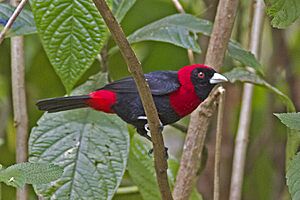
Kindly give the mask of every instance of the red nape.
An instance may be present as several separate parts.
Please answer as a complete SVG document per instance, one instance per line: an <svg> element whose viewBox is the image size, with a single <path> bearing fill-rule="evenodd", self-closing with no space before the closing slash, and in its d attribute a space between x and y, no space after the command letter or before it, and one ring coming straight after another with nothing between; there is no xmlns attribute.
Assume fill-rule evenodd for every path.
<svg viewBox="0 0 300 200"><path fill-rule="evenodd" d="M114 112L111 107L115 104L116 100L116 93L113 92L108 90L97 90L99 91L91 92L88 96L92 97L85 102L91 107L96 110L102 111L108 113L114 113Z"/></svg>

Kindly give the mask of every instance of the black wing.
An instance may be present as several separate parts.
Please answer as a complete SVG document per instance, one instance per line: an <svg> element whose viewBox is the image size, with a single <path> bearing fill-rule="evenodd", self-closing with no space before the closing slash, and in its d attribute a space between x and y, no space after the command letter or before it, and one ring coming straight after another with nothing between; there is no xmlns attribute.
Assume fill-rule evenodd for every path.
<svg viewBox="0 0 300 200"><path fill-rule="evenodd" d="M149 85L152 94L155 95L162 95L170 93L177 90L180 86L180 84L178 80L178 76L176 71L156 71L144 75ZM137 92L137 88L135 83L132 77L128 77L108 84L102 88L100 89L105 89L120 93L135 93Z"/></svg>

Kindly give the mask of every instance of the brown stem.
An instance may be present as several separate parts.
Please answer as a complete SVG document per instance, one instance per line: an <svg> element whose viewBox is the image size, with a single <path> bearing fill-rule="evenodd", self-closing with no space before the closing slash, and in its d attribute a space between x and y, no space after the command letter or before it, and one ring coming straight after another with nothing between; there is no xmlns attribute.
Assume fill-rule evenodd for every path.
<svg viewBox="0 0 300 200"><path fill-rule="evenodd" d="M157 111L148 85L145 79L140 63L126 38L124 33L119 24L115 18L107 5L105 0L93 0L97 8L102 16L108 27L116 43L119 47L121 52L128 67L129 72L131 73L136 83L145 111L147 117L153 143L154 157L156 175L162 199L170 200L173 199L171 193L170 188L168 183L167 170L168 166L165 157L165 151L163 139L160 129L160 124Z"/></svg>
<svg viewBox="0 0 300 200"><path fill-rule="evenodd" d="M180 200L187 199L190 195L195 179L197 167L199 160L202 151L207 130L210 120L210 118L214 111L215 107L213 103L209 104L208 106L203 102L192 114L188 132L186 137L185 146L182 157L179 170L177 177L176 182L173 193L175 198ZM208 49L208 52L205 63L217 69L219 69L222 64L225 53L232 29L238 3L238 0L220 0L212 33ZM212 92L208 99L211 99L215 92ZM208 113L203 113L200 111L204 109Z"/></svg>
<svg viewBox="0 0 300 200"><path fill-rule="evenodd" d="M1 44L5 37L5 35L7 32L11 27L20 13L23 9L28 0L22 0L21 2L16 0L11 1L13 2L17 2L18 3L13 3L14 6L18 6L17 7L12 15L1 32L0 35L0 44Z"/></svg>
<svg viewBox="0 0 300 200"><path fill-rule="evenodd" d="M16 130L17 139L16 140L16 159L17 163L26 162L27 160L27 151L28 129L28 119L26 102L25 81L25 74L24 51L24 42L22 36L20 36L11 38L11 63L12 85L13 111L14 111L14 123ZM23 189L17 189L17 200L28 200L28 188L24 187ZM18 0L12 0L11 2L14 7L18 4ZM19 5L17 9L20 12L23 7ZM26 1L22 1L24 5Z"/></svg>

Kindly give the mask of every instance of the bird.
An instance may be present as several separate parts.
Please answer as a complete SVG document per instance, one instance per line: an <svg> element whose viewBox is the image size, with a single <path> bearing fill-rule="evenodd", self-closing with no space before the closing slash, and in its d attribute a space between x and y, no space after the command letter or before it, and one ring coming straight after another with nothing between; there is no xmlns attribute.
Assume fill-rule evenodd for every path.
<svg viewBox="0 0 300 200"><path fill-rule="evenodd" d="M166 125L174 123L189 114L199 106L208 96L214 86L220 83L228 81L226 77L217 72L211 67L201 64L195 64L182 67L177 71L156 71L145 74L145 79L148 84L153 97L154 102L157 109L162 128ZM124 121L134 126L139 134L151 141L151 137L148 135L149 129L146 115L133 77L125 77L125 78L109 83L101 88L84 95L59 97L39 100L36 104L39 110L46 111L50 113L88 107L95 110L111 114L116 114Z"/></svg>

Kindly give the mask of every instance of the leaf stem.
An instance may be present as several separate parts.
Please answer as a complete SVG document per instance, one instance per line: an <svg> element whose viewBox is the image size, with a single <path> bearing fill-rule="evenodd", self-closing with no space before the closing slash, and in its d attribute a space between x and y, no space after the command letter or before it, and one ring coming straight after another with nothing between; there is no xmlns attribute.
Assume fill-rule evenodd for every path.
<svg viewBox="0 0 300 200"><path fill-rule="evenodd" d="M16 19L23 9L26 4L28 0L22 0L18 5L15 10L11 17L10 17L8 21L3 29L0 34L0 44L2 43L5 37L5 35L7 32L12 26Z"/></svg>
<svg viewBox="0 0 300 200"><path fill-rule="evenodd" d="M141 65L129 43L122 29L110 10L105 0L93 0L98 10L102 16L108 27L116 43L119 47L121 52L128 67L129 72L131 73L136 83L138 90L140 96L144 107L151 133L152 140L153 142L154 158L156 174L157 179L162 198L162 199L167 200L173 200L171 193L168 181L167 170L168 166L165 157L165 152L163 139L160 128L160 124L157 111L148 85L143 74Z"/></svg>

